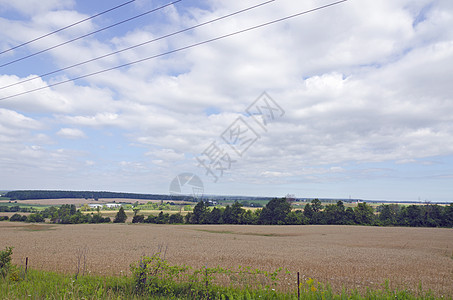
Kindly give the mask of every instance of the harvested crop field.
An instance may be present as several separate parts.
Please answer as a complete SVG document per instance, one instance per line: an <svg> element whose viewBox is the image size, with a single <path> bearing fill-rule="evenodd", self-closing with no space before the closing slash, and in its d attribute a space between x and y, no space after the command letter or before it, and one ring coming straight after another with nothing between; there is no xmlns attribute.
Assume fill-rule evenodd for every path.
<svg viewBox="0 0 453 300"><path fill-rule="evenodd" d="M141 255L153 255L161 244L167 249L166 257L172 264L186 264L194 267L215 266L234 268L240 265L272 271L279 267L287 268L291 272L300 272L302 276L314 278L322 282L327 280L335 289L350 288L378 287L388 278L391 288L404 288L418 290L420 283L424 289L431 289L437 295L453 295L453 230L436 228L408 228L341 226L263 226L219 225L166 225L132 224L33 225L21 223L0 222L0 247L14 246L14 262L21 265L28 256L31 267L48 270L75 273L77 266L77 253L86 248L86 271L93 274L124 274L129 272L129 264L139 260Z"/></svg>

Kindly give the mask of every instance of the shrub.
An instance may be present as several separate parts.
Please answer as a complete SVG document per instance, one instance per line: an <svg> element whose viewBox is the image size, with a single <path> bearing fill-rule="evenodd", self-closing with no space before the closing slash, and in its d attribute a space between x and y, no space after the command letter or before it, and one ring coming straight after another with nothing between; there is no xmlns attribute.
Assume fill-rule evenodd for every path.
<svg viewBox="0 0 453 300"><path fill-rule="evenodd" d="M153 215L149 215L148 218L147 218L143 221L146 223L156 223L156 221L157 217Z"/></svg>
<svg viewBox="0 0 453 300"><path fill-rule="evenodd" d="M15 213L17 214L12 215L10 219L10 221L15 222L25 222L27 220L27 216L23 216L19 214Z"/></svg>
<svg viewBox="0 0 453 300"><path fill-rule="evenodd" d="M28 216L26 221L29 222L33 222L37 223L40 222L44 222L45 220L42 216L41 214L33 213Z"/></svg>
<svg viewBox="0 0 453 300"><path fill-rule="evenodd" d="M118 212L115 217L114 221L112 222L117 223L125 223L127 219L127 216L125 212L123 207L120 207L119 211Z"/></svg>
<svg viewBox="0 0 453 300"><path fill-rule="evenodd" d="M5 250L0 251L0 275L4 278L6 277L11 267L11 259L12 251L13 247L6 247Z"/></svg>
<svg viewBox="0 0 453 300"><path fill-rule="evenodd" d="M135 215L134 217L133 215L132 223L144 223L145 219L144 215Z"/></svg>
<svg viewBox="0 0 453 300"><path fill-rule="evenodd" d="M176 214L174 214L170 215L169 219L169 223L171 224L180 223L184 223L184 219L182 215L178 213Z"/></svg>

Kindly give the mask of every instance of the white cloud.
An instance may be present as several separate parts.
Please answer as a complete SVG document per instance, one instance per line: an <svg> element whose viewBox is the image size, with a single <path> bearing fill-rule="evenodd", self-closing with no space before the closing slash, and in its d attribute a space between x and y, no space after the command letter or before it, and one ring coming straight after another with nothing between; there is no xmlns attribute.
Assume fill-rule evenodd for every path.
<svg viewBox="0 0 453 300"><path fill-rule="evenodd" d="M75 2L74 0L15 0L17 1L0 0L0 11L7 10L11 9L24 14L31 15L55 9L69 8L73 6Z"/></svg>
<svg viewBox="0 0 453 300"><path fill-rule="evenodd" d="M84 132L78 129L72 128L61 128L56 134L61 137L65 138L74 139L86 138L86 136Z"/></svg>
<svg viewBox="0 0 453 300"><path fill-rule="evenodd" d="M258 186L264 181L268 191L276 184L294 185L301 181L325 182L346 181L355 176L362 177L365 172L349 172L346 165L397 162L395 169L432 156L453 156L453 124L450 79L453 69L453 18L450 1L379 1L353 1L247 33L85 79L79 82L64 85L0 102L0 139L14 141L17 153L50 161L54 155L59 166L67 164L76 169L91 165L90 171L122 184L116 172L121 169L138 182L156 182L156 188L162 187L162 181L188 169L205 174L204 170L197 167L193 157L199 154L239 116L251 121L243 112L265 89L287 113L270 127L268 132L260 132L261 138L232 167L224 180L232 183L223 191L232 191L236 185L251 183ZM41 78L13 88L0 90L0 98L105 68L139 59L325 4L317 1L298 2L283 0L245 14L88 65L73 69L54 77ZM106 40L100 35L58 49L42 59L59 67L78 62L153 38L251 5L255 1L208 1L205 8L176 6L163 13L172 22L147 23L122 33L111 32ZM70 1L59 7L50 0L40 13L16 22L3 17L0 22L14 26L14 33L0 33L0 41L24 41L31 35L76 19L82 15L72 10ZM70 163L65 159L71 150L60 144L65 156L46 146L54 137L40 131L51 130L61 137L86 138L84 142L102 146L108 154L105 158L90 148L76 154L80 161ZM114 144L86 136L80 128L86 128L125 133L119 141L127 139L131 146ZM12 84L42 71L31 66L24 71L0 74L0 86ZM52 40L34 45L30 51L44 48L68 37L58 34ZM14 138L15 134L34 139L32 144L41 148L34 149ZM3 161L15 158L17 154L4 151ZM98 25L90 22L82 32ZM121 153L108 152L109 149L122 149ZM136 10L143 9L144 4L138 4ZM25 13L26 9L14 4Z"/></svg>

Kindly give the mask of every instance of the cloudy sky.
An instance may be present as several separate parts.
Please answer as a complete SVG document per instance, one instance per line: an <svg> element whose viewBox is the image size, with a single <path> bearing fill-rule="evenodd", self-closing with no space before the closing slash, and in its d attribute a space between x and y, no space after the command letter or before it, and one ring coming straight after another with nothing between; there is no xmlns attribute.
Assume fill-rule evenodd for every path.
<svg viewBox="0 0 453 300"><path fill-rule="evenodd" d="M223 0L181 1L106 30L101 29L167 4L172 1L137 0L117 9L10 51L11 48L126 2L122 0L102 1L76 0L0 0L0 126L0 189L46 189L101 190L168 194L171 180L181 173L193 173L203 180L205 193L259 196L283 196L289 193L301 197L316 197L438 201L453 201L453 2L448 0L383 0L351 0L280 22L172 53L166 53L331 3L324 0L277 0L214 22L209 21L266 2L255 0L229 1ZM157 41L49 75L44 74L153 40ZM77 80L71 79L154 56L158 57ZM204 22L208 24L167 37L162 37ZM75 41L24 59L27 56L71 40ZM52 87L16 96L48 85Z"/></svg>

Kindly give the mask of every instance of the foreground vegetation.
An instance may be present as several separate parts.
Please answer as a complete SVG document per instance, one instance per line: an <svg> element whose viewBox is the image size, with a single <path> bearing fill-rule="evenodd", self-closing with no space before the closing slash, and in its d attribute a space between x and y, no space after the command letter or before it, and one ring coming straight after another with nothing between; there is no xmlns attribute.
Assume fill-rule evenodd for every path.
<svg viewBox="0 0 453 300"><path fill-rule="evenodd" d="M143 257L138 263L130 265L132 276L91 276L80 274L84 270L79 269L76 275L67 275L51 272L20 268L11 264L12 248L7 248L0 252L0 299L178 299L358 299L447 299L443 297L436 297L430 292L423 291L421 287L416 294L405 290L390 290L388 282L383 284L381 289L373 290L368 289L364 292L345 288L339 293L334 293L328 284L323 284L310 278L299 281L298 277L280 268L271 273L249 268L239 268L235 270L219 268L209 268L193 269L187 266L171 265L158 253L150 257ZM290 278L290 286L280 283L281 278Z"/></svg>

